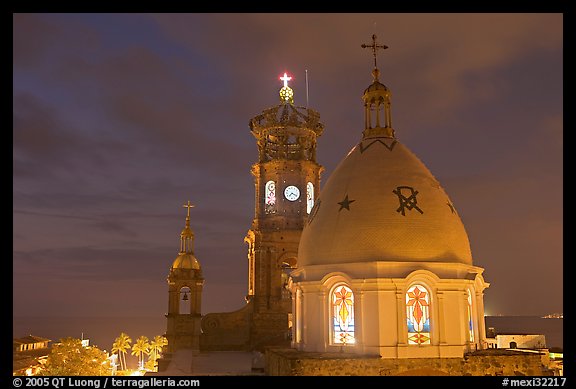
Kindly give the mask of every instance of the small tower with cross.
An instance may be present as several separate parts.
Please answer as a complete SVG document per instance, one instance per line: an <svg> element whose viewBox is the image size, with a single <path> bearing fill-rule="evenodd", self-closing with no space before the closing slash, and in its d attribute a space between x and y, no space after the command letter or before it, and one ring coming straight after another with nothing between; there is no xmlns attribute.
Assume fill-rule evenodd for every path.
<svg viewBox="0 0 576 389"><path fill-rule="evenodd" d="M168 298L167 329L165 335L168 341L168 351L173 352L179 349L185 349L199 350L199 341L201 330L201 313L202 291L204 280L200 265L194 254L194 234L190 226L190 209L194 207L189 201L182 206L188 210L185 222L185 226L180 235L180 246L178 255L173 262L167 279L168 285Z"/></svg>
<svg viewBox="0 0 576 389"><path fill-rule="evenodd" d="M365 116L364 124L365 126L363 133L364 139L375 137L382 137L395 138L395 132L392 127L391 112L391 93L390 89L380 82L379 78L380 72L377 65L377 51L380 49L384 50L389 46L376 44L377 37L374 33L372 36L372 45L362 44L361 48L371 48L374 59L374 68L372 72L373 79L373 83L365 90L362 98L364 102Z"/></svg>

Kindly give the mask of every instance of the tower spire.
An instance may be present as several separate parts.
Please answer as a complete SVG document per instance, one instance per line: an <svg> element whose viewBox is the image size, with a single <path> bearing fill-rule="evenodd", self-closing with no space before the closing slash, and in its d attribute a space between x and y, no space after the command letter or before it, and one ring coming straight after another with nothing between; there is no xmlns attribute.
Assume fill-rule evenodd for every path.
<svg viewBox="0 0 576 389"><path fill-rule="evenodd" d="M189 199L187 203L182 206L187 209L187 214L185 224L185 228L182 230L181 235L180 250L180 254L189 253L193 253L193 246L194 234L190 227L190 209L196 206L191 204Z"/></svg>
<svg viewBox="0 0 576 389"><path fill-rule="evenodd" d="M372 34L372 39L373 43L371 45L363 44L360 46L363 48L371 48L373 53L374 61L374 68L377 68L377 50L380 49L386 49L389 47L385 45L378 45L376 41L378 39L377 38L376 34Z"/></svg>
<svg viewBox="0 0 576 389"><path fill-rule="evenodd" d="M379 71L377 65L377 50L380 49L386 49L389 47L385 45L378 45L376 41L378 39L377 38L376 34L372 34L372 44L370 45L366 44L362 44L361 47L364 48L371 48L372 50L373 55L374 59L374 69L372 73L374 78L374 81L378 81Z"/></svg>
<svg viewBox="0 0 576 389"><path fill-rule="evenodd" d="M188 200L187 204L184 204L183 207L186 208L187 208L186 227L189 227L190 225L190 209L196 206L192 204L191 204L189 200Z"/></svg>
<svg viewBox="0 0 576 389"><path fill-rule="evenodd" d="M373 82L364 92L363 98L365 111L365 127L363 133L363 138L378 137L382 136L391 138L395 138L395 132L391 123L391 100L390 102L391 92L387 87L379 81L379 70L377 66L377 51L380 49L387 49L388 46L377 43L377 37L374 33L372 36L372 44L362 44L361 48L371 48L374 59L374 68L372 72L373 78Z"/></svg>
<svg viewBox="0 0 576 389"><path fill-rule="evenodd" d="M293 77L287 75L286 71L283 76L283 77L278 78L283 82L283 86L280 90L279 95L280 93L280 99L282 103L288 103L292 104L294 103L294 99L293 98L294 94L293 89L288 86L288 80L289 82L292 78Z"/></svg>

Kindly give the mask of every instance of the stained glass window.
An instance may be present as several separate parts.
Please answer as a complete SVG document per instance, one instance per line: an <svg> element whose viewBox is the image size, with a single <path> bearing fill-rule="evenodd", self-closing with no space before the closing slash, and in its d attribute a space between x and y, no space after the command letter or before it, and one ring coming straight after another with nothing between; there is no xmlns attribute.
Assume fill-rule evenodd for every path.
<svg viewBox="0 0 576 389"><path fill-rule="evenodd" d="M468 293L467 300L468 325L469 339L470 342L474 342L474 332L472 316L472 295L470 289L467 290Z"/></svg>
<svg viewBox="0 0 576 389"><path fill-rule="evenodd" d="M268 213L273 213L276 202L276 196L275 185L274 181L268 181L265 186L265 212Z"/></svg>
<svg viewBox="0 0 576 389"><path fill-rule="evenodd" d="M355 344L354 308L354 295L351 289L344 285L340 285L335 287L331 295L331 310L333 325L333 344Z"/></svg>
<svg viewBox="0 0 576 389"><path fill-rule="evenodd" d="M408 338L408 344L415 344L419 345L424 344L430 344L430 319L429 315L430 299L430 295L426 288L421 285L414 285L407 290L406 297L407 318Z"/></svg>
<svg viewBox="0 0 576 389"><path fill-rule="evenodd" d="M314 187L312 183L308 181L307 185L307 189L306 193L307 197L307 212L309 215L314 205Z"/></svg>

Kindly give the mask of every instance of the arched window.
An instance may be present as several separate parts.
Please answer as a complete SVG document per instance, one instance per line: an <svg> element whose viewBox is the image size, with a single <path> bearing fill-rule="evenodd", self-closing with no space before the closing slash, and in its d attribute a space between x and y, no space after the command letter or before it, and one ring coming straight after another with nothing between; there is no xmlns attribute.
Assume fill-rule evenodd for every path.
<svg viewBox="0 0 576 389"><path fill-rule="evenodd" d="M469 340L470 342L474 342L474 332L472 314L472 294L469 288L467 291L467 312L468 326Z"/></svg>
<svg viewBox="0 0 576 389"><path fill-rule="evenodd" d="M344 285L337 285L332 291L330 297L331 305L332 331L332 343L344 345L349 344L355 344L354 305L354 295L351 289Z"/></svg>
<svg viewBox="0 0 576 389"><path fill-rule="evenodd" d="M187 286L185 286L180 289L179 314L190 314L191 312L191 298L192 300L191 289Z"/></svg>
<svg viewBox="0 0 576 389"><path fill-rule="evenodd" d="M306 196L307 194L307 214L311 214L310 213L314 205L314 185L310 182L308 182L307 185Z"/></svg>
<svg viewBox="0 0 576 389"><path fill-rule="evenodd" d="M273 181L268 181L265 186L265 193L264 197L265 207L265 213L273 213L275 210L276 199L275 182Z"/></svg>
<svg viewBox="0 0 576 389"><path fill-rule="evenodd" d="M419 345L424 344L430 344L430 318L429 314L430 302L430 295L427 289L421 285L413 285L408 290L406 294L407 321L408 335L408 344L415 344Z"/></svg>

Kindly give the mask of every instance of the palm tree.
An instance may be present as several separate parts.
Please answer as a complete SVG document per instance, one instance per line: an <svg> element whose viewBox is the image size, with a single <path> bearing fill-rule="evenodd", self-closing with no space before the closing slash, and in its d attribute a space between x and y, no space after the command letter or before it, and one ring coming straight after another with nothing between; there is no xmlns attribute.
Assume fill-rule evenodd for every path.
<svg viewBox="0 0 576 389"><path fill-rule="evenodd" d="M150 346L149 339L145 336L140 336L132 347L132 355L138 355L139 361L139 368L142 369L144 368L144 354L149 354Z"/></svg>
<svg viewBox="0 0 576 389"><path fill-rule="evenodd" d="M156 360L161 357L162 351L164 347L168 344L168 341L166 337L157 335L153 339L150 344L150 359L154 361L154 365L156 361Z"/></svg>
<svg viewBox="0 0 576 389"><path fill-rule="evenodd" d="M118 353L119 360L120 364L120 370L126 370L126 362L125 355L128 349L132 348L131 347L132 340L126 333L122 332L119 337L116 338L113 344L112 349L112 353Z"/></svg>

